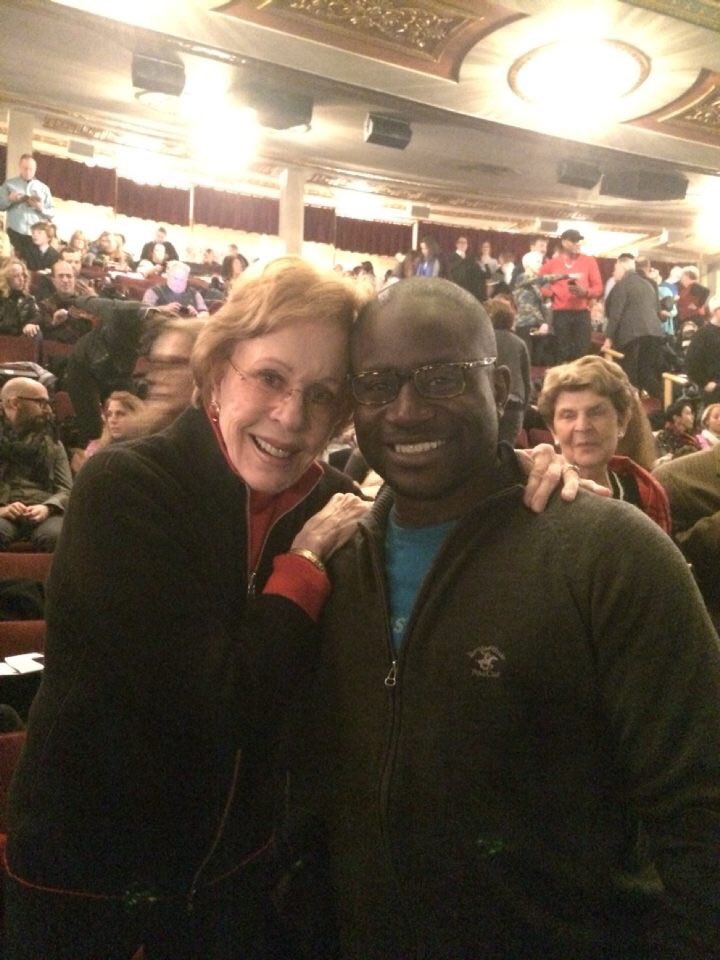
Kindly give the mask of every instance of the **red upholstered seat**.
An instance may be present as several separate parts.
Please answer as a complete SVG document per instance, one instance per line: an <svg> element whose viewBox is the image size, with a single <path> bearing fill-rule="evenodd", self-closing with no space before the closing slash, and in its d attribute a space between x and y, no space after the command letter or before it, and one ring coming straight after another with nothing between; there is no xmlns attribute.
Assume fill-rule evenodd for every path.
<svg viewBox="0 0 720 960"><path fill-rule="evenodd" d="M46 624L45 620L14 620L14 621L0 621L0 659L21 654L44 652Z"/></svg>
<svg viewBox="0 0 720 960"><path fill-rule="evenodd" d="M22 361L36 362L38 357L38 343L35 339L24 336L20 336L0 335L0 363Z"/></svg>
<svg viewBox="0 0 720 960"><path fill-rule="evenodd" d="M56 356L67 356L71 354L75 344L52 340L44 340L42 345L43 365L45 365L48 358Z"/></svg>
<svg viewBox="0 0 720 960"><path fill-rule="evenodd" d="M526 449L528 446L528 435L526 429L521 429L518 433L515 442L515 449Z"/></svg>
<svg viewBox="0 0 720 960"><path fill-rule="evenodd" d="M20 577L43 582L47 579L52 561L52 554L47 553L25 552L0 552L0 580Z"/></svg>
<svg viewBox="0 0 720 960"><path fill-rule="evenodd" d="M528 438L529 446L533 447L541 443L547 443L554 446L554 439L552 434L549 430L545 430L537 428L531 428L528 432Z"/></svg>
<svg viewBox="0 0 720 960"><path fill-rule="evenodd" d="M25 741L25 731L14 731L0 734L0 834L4 836L7 829L7 800L10 782Z"/></svg>
<svg viewBox="0 0 720 960"><path fill-rule="evenodd" d="M75 411L69 394L64 391L58 391L53 398L53 407L56 419L59 422L75 416Z"/></svg>

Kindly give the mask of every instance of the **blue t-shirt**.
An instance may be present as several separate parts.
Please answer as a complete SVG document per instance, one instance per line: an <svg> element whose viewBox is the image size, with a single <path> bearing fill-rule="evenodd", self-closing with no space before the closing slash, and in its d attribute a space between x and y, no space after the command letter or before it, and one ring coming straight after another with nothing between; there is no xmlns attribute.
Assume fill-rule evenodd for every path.
<svg viewBox="0 0 720 960"><path fill-rule="evenodd" d="M409 619L418 593L424 579L445 539L455 525L455 521L424 527L403 527L398 524L391 513L388 521L385 538L385 548L386 570L390 600L391 631L396 654L400 651Z"/></svg>

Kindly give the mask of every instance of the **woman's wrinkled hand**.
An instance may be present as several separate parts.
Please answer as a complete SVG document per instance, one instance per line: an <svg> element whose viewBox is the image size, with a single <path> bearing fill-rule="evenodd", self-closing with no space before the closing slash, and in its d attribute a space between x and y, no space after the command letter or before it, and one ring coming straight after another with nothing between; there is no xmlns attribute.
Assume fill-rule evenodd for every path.
<svg viewBox="0 0 720 960"><path fill-rule="evenodd" d="M546 507L550 497L557 487L561 485L560 497L569 502L575 500L579 487L599 495L610 496L610 490L590 480L581 480L576 467L566 461L562 455L556 452L550 444L541 444L530 450L518 451L520 464L527 474L528 478L523 499L526 506L535 512L542 512Z"/></svg>
<svg viewBox="0 0 720 960"><path fill-rule="evenodd" d="M334 495L322 509L307 521L292 543L292 549L305 549L315 554L324 562L353 536L359 522L373 505L350 493Z"/></svg>

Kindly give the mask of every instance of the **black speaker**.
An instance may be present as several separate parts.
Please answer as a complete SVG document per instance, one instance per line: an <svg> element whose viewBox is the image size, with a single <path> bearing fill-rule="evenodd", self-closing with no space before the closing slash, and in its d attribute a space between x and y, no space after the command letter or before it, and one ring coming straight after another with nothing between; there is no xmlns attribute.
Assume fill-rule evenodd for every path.
<svg viewBox="0 0 720 960"><path fill-rule="evenodd" d="M311 97L289 91L257 86L243 85L240 98L250 107L256 110L259 122L262 126L274 129L281 130L303 125L309 127L311 123L314 103Z"/></svg>
<svg viewBox="0 0 720 960"><path fill-rule="evenodd" d="M557 176L558 183L565 185L586 189L593 189L601 178L601 171L595 164L572 160L565 160L558 163Z"/></svg>
<svg viewBox="0 0 720 960"><path fill-rule="evenodd" d="M410 142L412 135L410 124L404 120L372 114L367 114L364 125L364 139L366 143L371 143L398 149L405 149Z"/></svg>
<svg viewBox="0 0 720 960"><path fill-rule="evenodd" d="M609 196L638 201L650 201L679 200L685 198L688 186L688 180L682 175L675 173L658 173L645 170L630 170L617 173L607 174L602 177L600 188L600 195Z"/></svg>
<svg viewBox="0 0 720 960"><path fill-rule="evenodd" d="M185 84L185 70L182 62L170 54L159 55L142 53L134 53L132 61L132 82L134 86L146 91L158 92L178 97L182 92Z"/></svg>

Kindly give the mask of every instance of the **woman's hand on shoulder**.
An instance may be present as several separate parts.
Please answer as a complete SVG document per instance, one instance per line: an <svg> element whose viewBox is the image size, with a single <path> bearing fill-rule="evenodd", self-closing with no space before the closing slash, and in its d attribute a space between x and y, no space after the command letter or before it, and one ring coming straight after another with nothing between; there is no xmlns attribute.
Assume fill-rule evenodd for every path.
<svg viewBox="0 0 720 960"><path fill-rule="evenodd" d="M354 535L359 522L373 505L351 493L339 493L334 495L323 508L307 521L292 543L292 549L300 549L309 550L325 562Z"/></svg>
<svg viewBox="0 0 720 960"><path fill-rule="evenodd" d="M580 488L602 496L610 496L611 492L606 488L590 480L580 479L577 468L571 464L549 444L540 444L532 449L516 451L521 466L528 476L523 500L526 506L534 512L544 512L550 497L557 487L561 486L560 496L566 501L570 502L574 501Z"/></svg>

